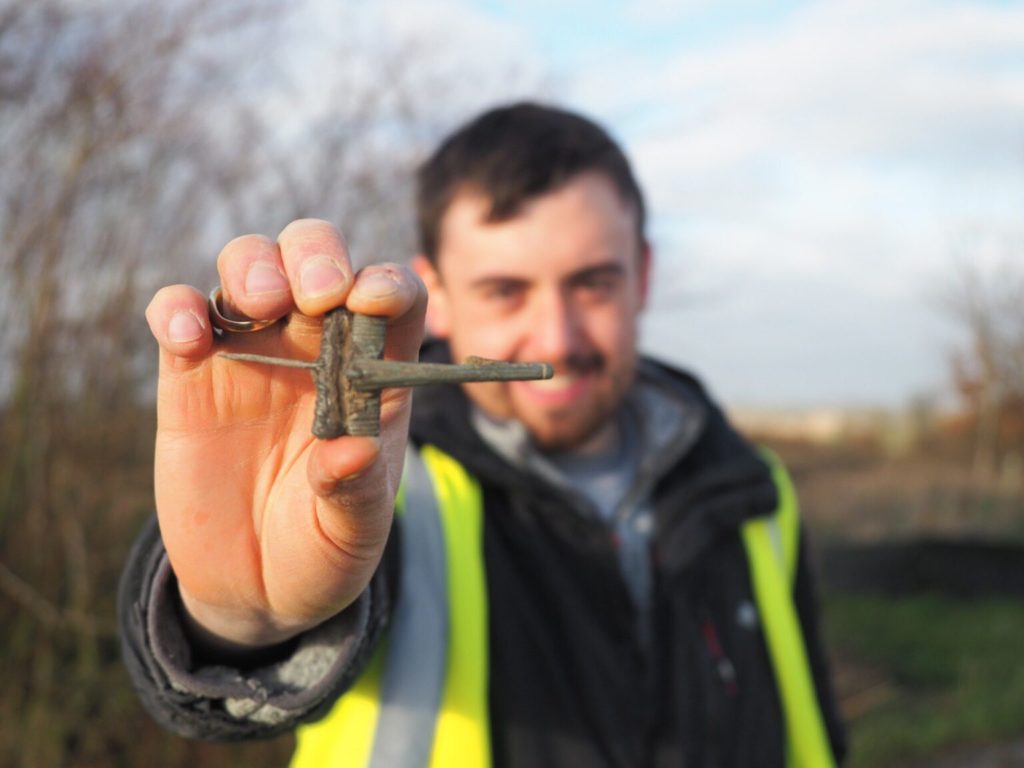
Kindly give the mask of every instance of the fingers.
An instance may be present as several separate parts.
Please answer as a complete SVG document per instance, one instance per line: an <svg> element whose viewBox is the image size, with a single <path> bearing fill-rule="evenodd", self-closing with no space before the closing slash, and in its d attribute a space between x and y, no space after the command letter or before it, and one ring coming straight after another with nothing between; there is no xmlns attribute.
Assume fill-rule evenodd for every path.
<svg viewBox="0 0 1024 768"><path fill-rule="evenodd" d="M405 338L403 328L420 326L419 314L426 304L426 290L417 276L406 268L395 264L383 264L367 267L355 277L346 245L340 232L328 222L314 219L293 221L279 234L277 244L260 235L245 235L228 243L217 258L226 309L254 319L270 319L283 316L297 307L301 314L315 317L344 304L353 311L392 319L392 327L398 328L395 338ZM419 344L419 336L395 347L395 355L407 358L415 354Z"/></svg>
<svg viewBox="0 0 1024 768"><path fill-rule="evenodd" d="M290 312L295 306L290 285L277 244L260 235L246 235L234 239L225 246L218 256L217 267L222 287L224 308L229 312L253 319L267 320L278 318Z"/></svg>
<svg viewBox="0 0 1024 768"><path fill-rule="evenodd" d="M213 337L208 315L206 298L198 291L190 286L176 285L163 288L156 293L146 310L145 315L151 331L160 346L162 362L176 369L186 369L200 363L210 350Z"/></svg>
<svg viewBox="0 0 1024 768"><path fill-rule="evenodd" d="M276 243L261 235L247 235L234 239L223 248L217 259L225 311L254 319L274 319L299 310L286 330L286 337L303 352L315 353L319 331L319 321L302 321L307 317L315 317L344 304L353 311L390 319L385 356L392 359L415 360L422 338L427 293L422 281L408 268L395 264L371 265L354 276L343 236L329 222L309 219L292 222L281 232ZM212 339L205 298L191 287L174 286L160 290L147 311L150 325L163 350L174 359L176 367L199 361L209 352Z"/></svg>
<svg viewBox="0 0 1024 768"><path fill-rule="evenodd" d="M339 231L331 224L322 220L306 219L292 222L278 235L278 244L285 272L290 282L295 304L303 314L311 316L321 315L327 311L343 304L353 282L353 273L346 245Z"/></svg>
<svg viewBox="0 0 1024 768"><path fill-rule="evenodd" d="M218 268L226 308L253 319L271 319L283 316L297 307L302 314L315 317L343 304L353 281L353 273L344 239L334 226L323 220L305 219L292 222L279 234L277 244L262 235L246 235L233 240L225 246L218 257Z"/></svg>
<svg viewBox="0 0 1024 768"><path fill-rule="evenodd" d="M422 339L427 294L425 285L409 268L395 264L380 264L368 266L359 272L346 303L352 312L390 318L384 355L389 359L416 360Z"/></svg>

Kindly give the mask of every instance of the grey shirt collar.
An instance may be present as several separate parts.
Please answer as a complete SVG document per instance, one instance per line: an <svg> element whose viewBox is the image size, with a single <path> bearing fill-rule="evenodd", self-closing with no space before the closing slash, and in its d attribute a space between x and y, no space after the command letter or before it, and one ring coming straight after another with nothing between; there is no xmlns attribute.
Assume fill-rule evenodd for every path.
<svg viewBox="0 0 1024 768"><path fill-rule="evenodd" d="M623 485L625 491L618 505L618 514L626 514L649 495L654 485L694 444L704 425L706 414L703 404L683 383L665 374L652 363L641 361L635 381L615 416L617 430L633 429L635 459L627 470L632 474ZM597 514L593 501L579 489L565 470L565 456L551 457L535 446L523 424L515 420L497 421L473 406L471 410L472 424L485 443L512 465L547 480L565 492L580 512L591 516Z"/></svg>

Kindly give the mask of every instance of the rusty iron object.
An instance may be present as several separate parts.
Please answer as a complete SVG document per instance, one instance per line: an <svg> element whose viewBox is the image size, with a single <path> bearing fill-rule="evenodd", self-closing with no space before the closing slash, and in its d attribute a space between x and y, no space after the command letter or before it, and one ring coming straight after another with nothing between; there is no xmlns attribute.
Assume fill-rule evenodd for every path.
<svg viewBox="0 0 1024 768"><path fill-rule="evenodd" d="M386 330L386 318L357 314L339 307L325 315L319 356L314 362L244 353L218 353L221 357L240 361L307 369L312 373L317 393L312 433L320 439L332 439L343 435L376 436L380 433L380 390L390 387L412 387L432 384L547 379L553 376L552 366L539 363L509 363L470 356L463 364L440 364L382 360Z"/></svg>

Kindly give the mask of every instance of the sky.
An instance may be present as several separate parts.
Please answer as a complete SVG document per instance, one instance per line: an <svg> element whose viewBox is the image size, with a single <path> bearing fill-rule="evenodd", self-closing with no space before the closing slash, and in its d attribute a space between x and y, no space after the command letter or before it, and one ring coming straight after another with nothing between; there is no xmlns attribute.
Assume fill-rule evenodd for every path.
<svg viewBox="0 0 1024 768"><path fill-rule="evenodd" d="M959 332L935 301L960 261L1024 265L1024 3L929 1L756 2L752 0L587 0L500 2L492 0L382 0L374 4L377 28L396 41L413 34L436 45L438 66L455 73L468 96L450 111L451 125L491 103L537 95L583 112L605 125L625 146L648 198L656 268L653 292L642 327L641 347L660 358L695 370L724 402L744 407L873 406L901 407L917 396L945 393L947 355Z"/></svg>

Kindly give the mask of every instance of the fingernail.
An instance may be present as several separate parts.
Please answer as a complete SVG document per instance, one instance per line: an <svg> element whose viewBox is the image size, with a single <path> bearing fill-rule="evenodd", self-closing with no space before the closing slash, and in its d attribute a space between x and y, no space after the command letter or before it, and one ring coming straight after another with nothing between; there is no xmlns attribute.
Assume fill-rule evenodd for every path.
<svg viewBox="0 0 1024 768"><path fill-rule="evenodd" d="M168 327L168 337L172 342L183 343L194 341L202 336L204 329L202 322L192 312L183 310L175 313L170 320Z"/></svg>
<svg viewBox="0 0 1024 768"><path fill-rule="evenodd" d="M289 288L287 277L272 265L265 262L255 262L250 267L246 276L245 289L247 295L254 296L282 292Z"/></svg>
<svg viewBox="0 0 1024 768"><path fill-rule="evenodd" d="M307 259L300 269L300 287L304 296L312 299L334 293L341 289L345 283L346 279L334 260L326 256L318 256Z"/></svg>
<svg viewBox="0 0 1024 768"><path fill-rule="evenodd" d="M378 299L388 298L398 292L399 286L394 276L389 272L372 272L360 276L357 285L358 290L365 298Z"/></svg>

